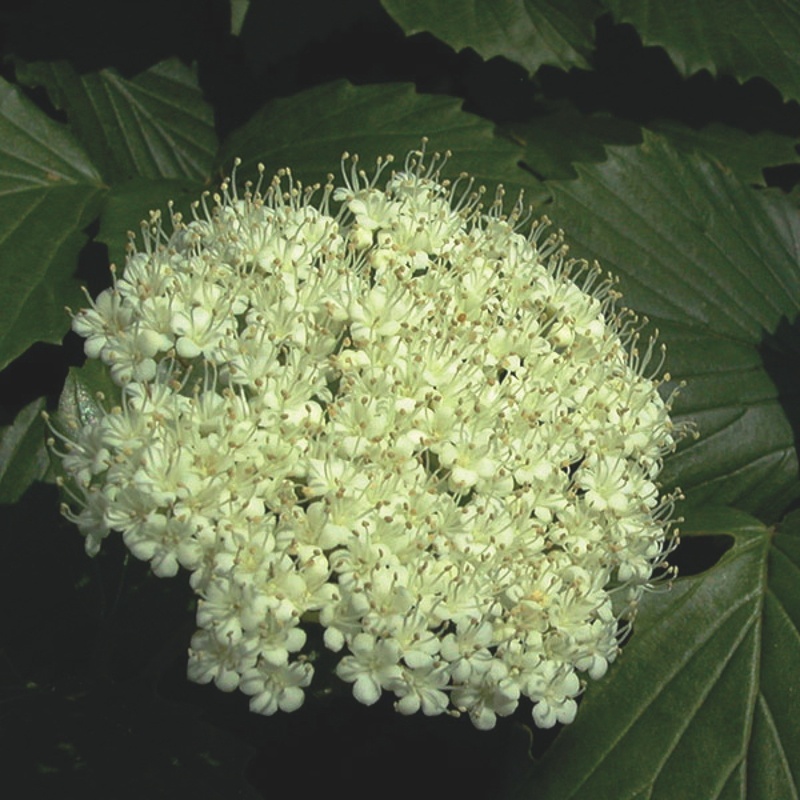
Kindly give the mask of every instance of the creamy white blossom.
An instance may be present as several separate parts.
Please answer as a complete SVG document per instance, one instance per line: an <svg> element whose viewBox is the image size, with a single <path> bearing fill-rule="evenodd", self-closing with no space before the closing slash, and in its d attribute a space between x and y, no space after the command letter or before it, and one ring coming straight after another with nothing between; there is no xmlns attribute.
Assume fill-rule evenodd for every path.
<svg viewBox="0 0 800 800"><path fill-rule="evenodd" d="M483 730L527 699L538 727L571 722L587 678L600 679L617 655L619 639L642 593L665 569L665 558L674 543L670 519L674 496L659 496L661 460L680 438L655 369L647 372L653 342L640 354L635 317L616 307L618 295L598 267L568 260L562 238L543 222L525 226L521 202L505 213L500 199L486 207L468 177L451 183L440 176L444 160L413 151L400 171L389 172L388 158L368 177L355 158L343 161L344 186L304 189L284 170L268 186L230 183L195 206L191 221L173 213L169 231L154 212L112 286L72 317L89 358L101 360L119 389L119 402L101 398L92 417L62 420L63 465L75 503L64 511L83 531L91 555L112 529L161 577L186 569L199 602L187 673L192 680L251 695L251 709L262 714L298 709L313 675L313 653L306 653L308 627L321 624L326 647L341 654L336 673L366 705L389 693L401 714L466 714Z"/></svg>

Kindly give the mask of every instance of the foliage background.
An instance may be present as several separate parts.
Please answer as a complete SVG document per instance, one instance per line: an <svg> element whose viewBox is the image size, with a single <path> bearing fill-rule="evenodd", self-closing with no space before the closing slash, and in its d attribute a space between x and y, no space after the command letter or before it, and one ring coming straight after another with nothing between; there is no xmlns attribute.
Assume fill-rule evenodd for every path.
<svg viewBox="0 0 800 800"><path fill-rule="evenodd" d="M798 217L800 110L800 10L794 2L734 0L381 0L251 0L209 0L19 1L3 5L0 95L0 597L4 614L0 646L0 760L8 786L19 776L34 796L256 798L289 789L307 796L339 786L354 796L455 793L502 798L791 798L800 795L800 525L797 438L800 431ZM108 284L108 260L122 262L127 230L170 197L182 206L226 174L234 155L314 181L337 169L342 150L402 155L425 135L434 149L451 148L453 172L468 170L489 186L519 191L564 229L576 255L597 258L620 277L627 304L648 316L669 346L667 367L675 381L686 381L675 412L697 424L702 438L688 442L665 464L664 487L683 486L683 543L675 556L682 573L671 591L647 595L633 637L607 678L587 691L576 722L562 731L532 731L524 708L487 735L463 720L402 718L386 703L363 709L340 686L313 693L299 712L265 719L248 713L246 698L185 682L185 652L193 626L189 587L152 577L113 540L95 560L85 558L80 537L58 514L58 494L49 476L40 411L54 408L69 368L81 365L83 353L62 307L82 305L81 284L94 293Z"/></svg>

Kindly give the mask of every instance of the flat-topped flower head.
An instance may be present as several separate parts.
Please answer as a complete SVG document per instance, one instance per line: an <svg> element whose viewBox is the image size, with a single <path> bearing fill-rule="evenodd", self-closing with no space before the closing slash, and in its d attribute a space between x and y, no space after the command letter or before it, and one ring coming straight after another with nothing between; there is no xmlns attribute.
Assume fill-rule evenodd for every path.
<svg viewBox="0 0 800 800"><path fill-rule="evenodd" d="M635 316L616 307L618 295L598 267L568 260L562 234L526 220L521 201L504 213L501 197L488 205L466 175L451 183L440 175L446 159L426 157L423 147L394 172L388 157L368 176L355 157L343 159L343 185L303 188L288 171L243 187L233 178L197 204L189 221L173 213L169 230L154 212L112 286L73 317L73 329L86 339L86 355L103 363L119 388L119 404L102 403L61 438L74 509L65 511L83 531L90 554L112 529L161 577L185 570L198 597L196 630L189 652L189 678L251 695L251 709L264 714L298 709L314 675L305 631L321 624L325 646L341 655L336 672L368 706L387 693L402 714L466 714L483 730L527 701L540 728L573 721L585 682L603 676L642 592L665 571L665 558L676 540L671 531L672 496L660 496L657 480L663 458L680 437L655 370L647 372L653 342L640 354Z"/></svg>

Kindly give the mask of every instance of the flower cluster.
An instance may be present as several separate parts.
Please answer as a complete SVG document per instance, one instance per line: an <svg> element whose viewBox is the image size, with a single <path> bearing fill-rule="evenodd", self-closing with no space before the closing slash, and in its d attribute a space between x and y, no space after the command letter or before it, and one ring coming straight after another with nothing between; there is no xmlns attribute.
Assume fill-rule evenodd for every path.
<svg viewBox="0 0 800 800"><path fill-rule="evenodd" d="M303 653L308 625L322 625L325 647L342 654L335 672L365 705L390 692L400 713L467 713L478 728L489 729L528 697L538 727L572 722L585 679L601 677L617 653L621 629L670 548L672 496L660 497L656 481L664 455L679 438L654 375L645 374L653 343L640 355L634 315L617 310L612 282L593 267L567 260L561 234L548 234L546 224L526 225L520 202L506 216L500 200L486 206L466 175L451 183L441 177L442 158L411 152L402 170L390 171L386 158L369 177L353 158L343 161L344 186L301 188L285 170L271 182L237 188L235 179L196 205L190 222L173 213L169 232L156 212L143 227L143 249L131 247L123 273L72 321L90 359L100 359L121 391L119 404L104 403L63 436L63 466L76 503L64 512L79 525L91 554L112 529L161 577L186 569L199 600L187 671L192 680L248 693L252 710L265 714L298 709L313 675L312 658Z"/></svg>

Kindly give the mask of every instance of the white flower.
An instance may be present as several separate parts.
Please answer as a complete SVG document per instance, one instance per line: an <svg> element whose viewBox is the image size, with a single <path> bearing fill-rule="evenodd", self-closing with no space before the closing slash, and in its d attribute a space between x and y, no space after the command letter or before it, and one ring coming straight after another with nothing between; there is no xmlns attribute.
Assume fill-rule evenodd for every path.
<svg viewBox="0 0 800 800"><path fill-rule="evenodd" d="M482 731L495 728L497 716L509 716L517 707L521 689L510 675L507 665L499 659L493 659L486 662L481 669L473 672L466 683L456 685L452 695L452 701L458 710L468 712L473 724Z"/></svg>
<svg viewBox="0 0 800 800"><path fill-rule="evenodd" d="M210 210L205 199L188 222L175 215L168 233L158 212L145 224L143 250L132 253L113 286L72 318L89 357L102 361L119 390L78 423L59 427L66 487L77 510L64 510L83 532L91 555L111 529L121 533L128 548L164 578L185 569L199 601L187 672L192 680L246 692L252 710L265 714L298 709L313 675L305 630L321 624L326 648L342 653L335 672L367 706L388 693L401 714L467 713L477 728L488 729L527 701L540 728L573 720L584 679L599 680L618 653L618 622L629 615L669 552L672 496L658 497L661 461L684 433L673 425L657 378L644 372L654 344L639 353L629 318L621 322L610 283L588 266L567 260L561 234L545 235L546 223L522 230L517 206L508 217L498 201L486 208L466 177L449 184L439 176L443 161L411 152L401 170L388 173L389 158L369 177L353 158L341 185L304 192L285 170L266 188L225 183Z"/></svg>
<svg viewBox="0 0 800 800"><path fill-rule="evenodd" d="M252 711L266 715L272 715L279 709L286 712L294 711L301 707L304 701L304 688L310 685L313 675L313 667L306 662L295 661L289 664L279 665L263 662L258 666L247 670L243 674L240 686L243 692L251 696L249 707Z"/></svg>
<svg viewBox="0 0 800 800"><path fill-rule="evenodd" d="M133 317L133 309L129 304L125 304L119 291L109 290L102 291L92 303L91 299L92 308L80 310L73 318L73 330L86 339L84 346L86 354L89 358L97 358L102 357L104 351L114 339L127 329Z"/></svg>
<svg viewBox="0 0 800 800"><path fill-rule="evenodd" d="M217 687L223 691L232 691L239 687L241 680L241 672L255 665L256 659L256 643L251 640L240 640L234 644L230 638L221 640L206 630L198 630L193 636L190 644L187 674L191 681L202 684L213 681Z"/></svg>
<svg viewBox="0 0 800 800"><path fill-rule="evenodd" d="M533 710L533 718L539 728L551 728L558 722L566 724L573 721L577 711L577 704L574 699L581 690L580 682L574 671L567 666L551 661L544 661L537 669L535 673L527 678L524 693L535 702Z"/></svg>
<svg viewBox="0 0 800 800"><path fill-rule="evenodd" d="M432 662L424 666L413 669L404 668L402 678L392 682L391 689L399 699L394 704L395 709L405 715L413 714L420 710L427 716L432 716L447 712L449 704L448 695L442 690L447 686L450 680L450 674L446 664Z"/></svg>
<svg viewBox="0 0 800 800"><path fill-rule="evenodd" d="M345 681L353 683L353 694L356 699L366 705L373 705L379 698L383 689L402 680L402 672L398 663L401 655L400 647L390 640L377 640L373 635L366 633L357 633L350 644L350 649L353 654L342 659L337 667L337 675Z"/></svg>

